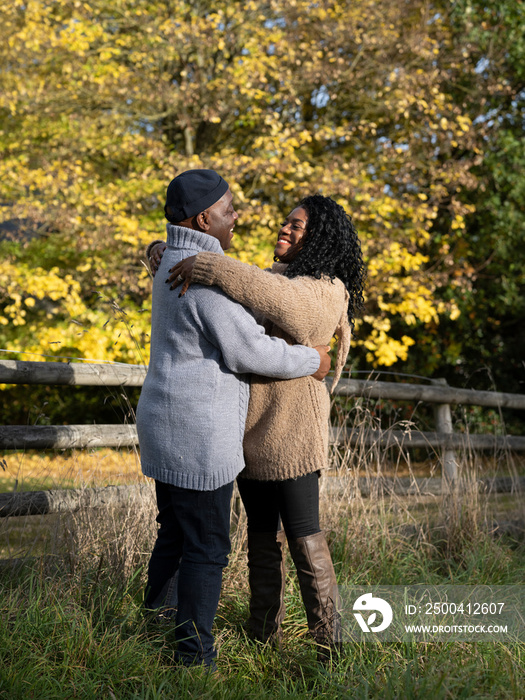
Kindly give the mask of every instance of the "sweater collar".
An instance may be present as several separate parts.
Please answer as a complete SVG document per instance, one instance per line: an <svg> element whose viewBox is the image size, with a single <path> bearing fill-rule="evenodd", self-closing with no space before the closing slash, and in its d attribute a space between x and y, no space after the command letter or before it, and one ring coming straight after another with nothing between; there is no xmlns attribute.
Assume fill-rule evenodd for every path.
<svg viewBox="0 0 525 700"><path fill-rule="evenodd" d="M223 254L223 251L218 240L212 236L196 230L167 223L167 242L168 246L186 250L205 251Z"/></svg>

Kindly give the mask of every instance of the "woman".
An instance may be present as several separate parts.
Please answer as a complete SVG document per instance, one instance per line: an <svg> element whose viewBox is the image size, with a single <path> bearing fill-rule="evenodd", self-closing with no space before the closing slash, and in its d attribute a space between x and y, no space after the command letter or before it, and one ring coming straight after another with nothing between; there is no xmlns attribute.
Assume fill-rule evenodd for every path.
<svg viewBox="0 0 525 700"><path fill-rule="evenodd" d="M248 563L251 594L249 628L255 638L262 641L280 637L280 627L284 614L283 596L285 583L283 554L284 534L280 528L281 520L297 573L310 631L317 645L320 660L325 660L340 644L340 627L337 612L337 588L334 570L326 540L319 524L319 473L327 464L330 401L326 386L307 377L286 381L277 381L252 375L250 400L244 440L246 468L238 479L238 486L248 518ZM274 253L276 261L270 270L264 270L221 256L205 252L184 260L171 269L167 283L173 283L173 288L185 279L184 294L189 282L220 286L225 292L254 311L269 333L287 340L311 346L329 343L334 334L339 338L332 391L346 362L355 315L362 309L365 271L358 235L344 209L329 197L316 195L304 198L282 223ZM150 245L153 263L158 262L162 248Z"/></svg>

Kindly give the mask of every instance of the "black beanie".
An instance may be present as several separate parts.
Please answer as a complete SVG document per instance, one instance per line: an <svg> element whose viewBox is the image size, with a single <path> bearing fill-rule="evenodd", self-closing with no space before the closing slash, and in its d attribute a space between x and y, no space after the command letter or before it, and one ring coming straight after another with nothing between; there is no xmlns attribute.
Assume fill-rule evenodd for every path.
<svg viewBox="0 0 525 700"><path fill-rule="evenodd" d="M177 223L200 213L215 203L225 194L229 187L227 182L215 171L204 169L196 169L183 172L171 181L167 189L166 202L164 210L167 219L172 222Z"/></svg>

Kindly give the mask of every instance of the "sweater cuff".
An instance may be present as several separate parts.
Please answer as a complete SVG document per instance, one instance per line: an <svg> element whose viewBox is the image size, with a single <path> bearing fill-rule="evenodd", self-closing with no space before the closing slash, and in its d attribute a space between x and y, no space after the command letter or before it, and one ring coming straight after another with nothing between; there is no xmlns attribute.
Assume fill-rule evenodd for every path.
<svg viewBox="0 0 525 700"><path fill-rule="evenodd" d="M199 252L194 262L192 273L192 282L194 282L210 286L216 284L216 279L214 274L215 262L224 259L224 257L217 253L205 252Z"/></svg>

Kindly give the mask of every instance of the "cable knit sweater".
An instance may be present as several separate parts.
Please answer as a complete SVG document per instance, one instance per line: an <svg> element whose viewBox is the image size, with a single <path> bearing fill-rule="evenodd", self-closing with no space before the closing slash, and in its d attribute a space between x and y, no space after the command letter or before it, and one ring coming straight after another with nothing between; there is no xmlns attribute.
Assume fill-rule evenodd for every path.
<svg viewBox="0 0 525 700"><path fill-rule="evenodd" d="M192 276L193 281L208 285L218 285L230 296L255 311L269 334L285 339L289 343L297 342L308 345L328 344L335 333L339 339L332 390L337 383L346 360L350 345L350 328L347 315L348 293L340 279L302 277L288 278L281 274L287 266L276 262L270 270L263 270L226 257L203 252L197 255ZM246 478L262 480L282 480L296 477L327 467L330 401L326 385L309 377L280 381L254 375L251 382L251 392L244 439L245 469L241 475Z"/></svg>
<svg viewBox="0 0 525 700"><path fill-rule="evenodd" d="M218 288L210 288L196 284L180 299L165 283L169 268L184 258L202 251L211 251L214 258L224 257L217 239L201 232L177 226L167 225L167 247L153 285L151 356L136 415L143 474L182 488L201 490L216 489L233 480L244 466L242 445L249 394L249 374L254 372L283 379L313 374L319 367L319 355L315 349L298 345L290 347L284 340L267 336L263 327L258 325L252 313Z"/></svg>

